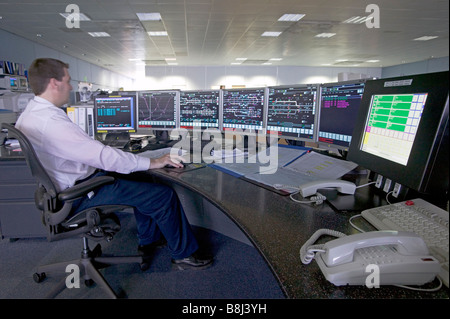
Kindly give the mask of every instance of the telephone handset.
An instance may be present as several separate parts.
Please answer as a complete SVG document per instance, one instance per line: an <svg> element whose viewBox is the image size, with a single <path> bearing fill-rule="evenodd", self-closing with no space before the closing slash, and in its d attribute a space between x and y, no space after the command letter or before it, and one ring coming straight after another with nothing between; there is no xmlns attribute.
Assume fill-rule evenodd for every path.
<svg viewBox="0 0 450 319"><path fill-rule="evenodd" d="M356 185L353 183L348 181L340 180L334 179L336 180L330 179L332 180L322 180L314 181L303 184L299 186L299 191L303 198L316 194L318 189L329 188L336 188L340 193L349 194L355 194Z"/></svg>
<svg viewBox="0 0 450 319"><path fill-rule="evenodd" d="M421 285L433 280L440 270L440 264L435 258L429 255L428 249L422 238L413 233L393 231L376 231L356 234L348 236L344 234L328 230L318 230L302 247L300 252L303 263L308 263L314 258L326 279L337 286L346 285L366 285L366 280L373 270L370 266L375 265L379 271L379 285ZM323 234L332 235L340 238L333 240L321 245L309 245Z"/></svg>

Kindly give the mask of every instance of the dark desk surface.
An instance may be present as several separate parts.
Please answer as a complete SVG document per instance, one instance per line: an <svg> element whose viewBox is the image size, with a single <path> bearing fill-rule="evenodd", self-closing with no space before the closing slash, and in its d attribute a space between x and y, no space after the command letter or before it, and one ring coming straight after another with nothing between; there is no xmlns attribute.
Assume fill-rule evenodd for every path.
<svg viewBox="0 0 450 319"><path fill-rule="evenodd" d="M283 196L243 180L209 167L199 169L180 173L171 172L161 169L149 171L144 173L180 185L198 193L217 207L235 222L259 251L279 281L281 287L288 298L349 298L353 299L364 298L368 299L391 298L449 298L449 290L445 287L434 293L419 292L390 286L369 289L364 286L337 287L327 281L314 261L308 265L302 265L299 256L299 250L315 231L321 228L333 229L348 234L358 232L350 226L348 219L363 209L386 204L383 198L373 193L369 187L358 189L355 195L337 195L334 190L324 193L330 201L319 206L295 203L287 196ZM1 154L0 161L24 161L21 153L0 147ZM360 218L354 220L358 227L373 230L367 222ZM428 288L436 286L435 280Z"/></svg>
<svg viewBox="0 0 450 319"><path fill-rule="evenodd" d="M359 287L353 286L337 287L327 281L314 261L308 265L302 265L299 256L299 250L315 231L321 228L333 229L349 234L358 232L347 222L350 217L358 213L346 208L380 205L386 204L383 199L379 199L371 193L370 188L359 189L355 195L338 195L333 191L326 195L335 205L324 204L317 206L295 203L287 196L283 196L210 167L182 173L168 172L162 169L150 171L152 175L177 184L199 193L226 214L237 224L253 243L260 252L278 279L288 298L445 298L449 298L449 291L445 286L438 293L430 293L418 292L390 286L369 289L364 286ZM358 226L367 230L373 230L369 224L360 218L353 220ZM344 212L336 211L336 206L346 209ZM430 288L437 284L435 280L430 284Z"/></svg>

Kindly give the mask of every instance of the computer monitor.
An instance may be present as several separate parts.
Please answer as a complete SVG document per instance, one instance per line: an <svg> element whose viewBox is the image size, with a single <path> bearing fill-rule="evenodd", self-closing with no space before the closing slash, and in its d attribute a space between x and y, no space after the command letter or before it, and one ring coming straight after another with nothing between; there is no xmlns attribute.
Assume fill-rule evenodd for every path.
<svg viewBox="0 0 450 319"><path fill-rule="evenodd" d="M238 89L227 89L223 90L223 102L222 115L223 131L234 131L250 133L266 133L263 131L264 123L264 111L266 100L266 88L242 88Z"/></svg>
<svg viewBox="0 0 450 319"><path fill-rule="evenodd" d="M320 106L318 114L318 134L317 132L318 143L320 147L331 148L348 151L352 137L354 125L358 114L359 108L364 90L366 80L357 80L341 82L321 84Z"/></svg>
<svg viewBox="0 0 450 319"><path fill-rule="evenodd" d="M279 137L289 140L306 141L315 142L315 130L317 118L316 116L317 112L318 84L314 85L301 85L283 86L269 87L268 100L267 123L267 133L280 136Z"/></svg>
<svg viewBox="0 0 450 319"><path fill-rule="evenodd" d="M179 127L179 105L180 91L176 90L163 91L138 91L138 133L147 133L156 130L162 131L171 130Z"/></svg>
<svg viewBox="0 0 450 319"><path fill-rule="evenodd" d="M180 128L193 129L194 126L201 129L212 128L219 128L219 114L221 90L207 90L203 91L180 91Z"/></svg>
<svg viewBox="0 0 450 319"><path fill-rule="evenodd" d="M347 158L372 172L374 178L385 184L386 179L392 180L391 187L383 190L398 192L398 186L421 193L430 194L443 194L448 198L449 171L448 166L449 157L448 148L448 130L449 110L448 106L449 84L449 71L436 73L406 76L376 80L367 80Z"/></svg>
<svg viewBox="0 0 450 319"><path fill-rule="evenodd" d="M96 96L94 100L94 118L95 128L97 133L130 133L136 131L136 94L132 95L130 92L130 95L106 95Z"/></svg>

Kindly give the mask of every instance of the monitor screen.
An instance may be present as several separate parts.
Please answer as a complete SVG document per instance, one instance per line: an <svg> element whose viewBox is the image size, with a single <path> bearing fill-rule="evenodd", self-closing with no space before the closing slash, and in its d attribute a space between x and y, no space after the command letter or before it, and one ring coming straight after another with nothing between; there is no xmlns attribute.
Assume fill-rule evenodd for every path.
<svg viewBox="0 0 450 319"><path fill-rule="evenodd" d="M365 168L398 184L423 193L448 191L448 109L449 75L448 71L436 73L407 76L395 78L367 81L347 158Z"/></svg>
<svg viewBox="0 0 450 319"><path fill-rule="evenodd" d="M195 126L201 128L219 128L219 118L220 96L220 90L214 90L210 91L180 91L180 127L183 128L191 129Z"/></svg>
<svg viewBox="0 0 450 319"><path fill-rule="evenodd" d="M359 108L364 90L365 80L358 80L356 81L351 81L321 84L321 91L318 127L318 139L319 145L329 147L348 150L352 137L354 125L357 117Z"/></svg>
<svg viewBox="0 0 450 319"><path fill-rule="evenodd" d="M222 113L223 117L223 131L239 129L243 131L256 133L261 132L263 128L265 96L266 88L256 88L254 89L231 89L223 90L223 109Z"/></svg>
<svg viewBox="0 0 450 319"><path fill-rule="evenodd" d="M138 92L138 131L153 130L163 130L174 129L178 127L179 102L180 92L175 90L173 91L142 91Z"/></svg>
<svg viewBox="0 0 450 319"><path fill-rule="evenodd" d="M315 141L316 112L317 110L317 85L304 85L302 86L289 86L269 87L268 107L267 118L267 133L278 135L281 138L304 141Z"/></svg>
<svg viewBox="0 0 450 319"><path fill-rule="evenodd" d="M125 95L121 96L111 95L107 96L97 96L94 101L95 126L98 133L105 132L134 132L136 129L136 95Z"/></svg>

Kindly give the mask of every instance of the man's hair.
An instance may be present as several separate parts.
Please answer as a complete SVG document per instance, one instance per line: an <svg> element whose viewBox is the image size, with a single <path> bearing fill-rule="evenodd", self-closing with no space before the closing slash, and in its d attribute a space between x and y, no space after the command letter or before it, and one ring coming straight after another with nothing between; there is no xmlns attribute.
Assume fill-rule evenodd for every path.
<svg viewBox="0 0 450 319"><path fill-rule="evenodd" d="M50 58L38 58L33 61L29 68L28 73L28 77L29 83L35 95L39 95L43 93L46 89L49 83L50 79L54 78L59 81L61 81L65 74L64 72L64 68L69 68L68 64L56 59Z"/></svg>

